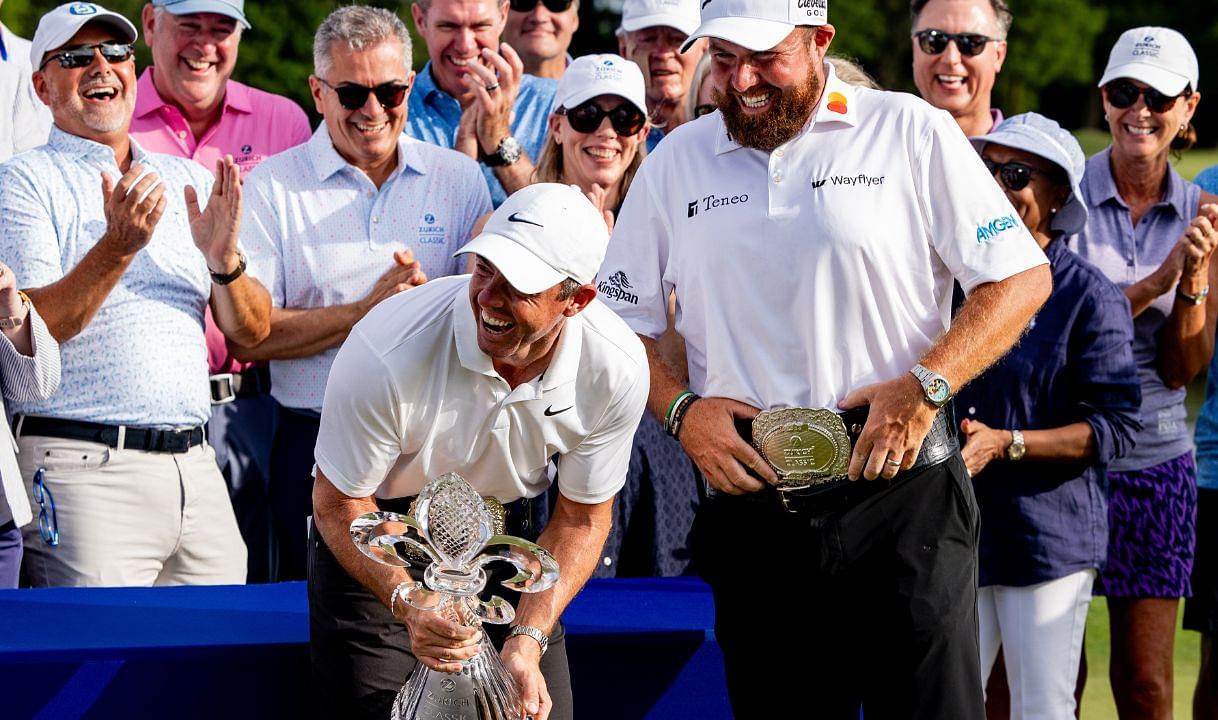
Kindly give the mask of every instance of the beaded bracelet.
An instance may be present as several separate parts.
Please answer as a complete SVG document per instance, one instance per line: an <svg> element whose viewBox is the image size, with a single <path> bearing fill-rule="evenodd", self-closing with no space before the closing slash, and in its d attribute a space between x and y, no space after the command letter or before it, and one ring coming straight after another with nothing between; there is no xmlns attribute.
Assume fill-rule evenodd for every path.
<svg viewBox="0 0 1218 720"><path fill-rule="evenodd" d="M675 397L670 404L664 419L664 424L666 429L671 428L674 411L678 405L687 397L694 395L693 391L684 390Z"/></svg>
<svg viewBox="0 0 1218 720"><path fill-rule="evenodd" d="M671 436L678 440L684 417L695 401L702 397L694 393L688 393L674 409L666 429Z"/></svg>
<svg viewBox="0 0 1218 720"><path fill-rule="evenodd" d="M395 588L391 594L389 606L392 615L396 618L395 605L397 601L404 591L414 586L416 582L412 581L406 581L401 583Z"/></svg>

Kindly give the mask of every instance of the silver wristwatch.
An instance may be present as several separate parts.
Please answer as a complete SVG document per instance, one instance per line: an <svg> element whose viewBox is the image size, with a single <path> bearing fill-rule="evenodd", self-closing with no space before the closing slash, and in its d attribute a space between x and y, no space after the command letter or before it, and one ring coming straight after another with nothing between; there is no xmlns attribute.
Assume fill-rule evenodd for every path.
<svg viewBox="0 0 1218 720"><path fill-rule="evenodd" d="M1021 431L1017 429L1011 429L1012 441L1007 450L1007 458L1011 461L1018 461L1022 459L1026 452L1026 447L1023 435Z"/></svg>
<svg viewBox="0 0 1218 720"><path fill-rule="evenodd" d="M508 135L501 140L495 152L482 156L482 162L489 167L510 166L519 160L523 153L523 148L519 142L512 136Z"/></svg>
<svg viewBox="0 0 1218 720"><path fill-rule="evenodd" d="M508 635L508 639L520 635L527 635L536 641L540 645L541 657L547 651L549 639L547 635L539 629L534 627L522 625L514 625L511 629Z"/></svg>
<svg viewBox="0 0 1218 720"><path fill-rule="evenodd" d="M925 399L936 407L943 407L952 397L951 385L946 378L920 364L916 364L910 371L922 386Z"/></svg>

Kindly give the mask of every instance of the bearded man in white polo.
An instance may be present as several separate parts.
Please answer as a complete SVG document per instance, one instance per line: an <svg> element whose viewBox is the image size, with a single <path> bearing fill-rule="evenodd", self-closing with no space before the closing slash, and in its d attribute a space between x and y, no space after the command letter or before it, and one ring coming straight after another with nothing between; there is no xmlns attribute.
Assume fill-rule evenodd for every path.
<svg viewBox="0 0 1218 720"><path fill-rule="evenodd" d="M309 585L314 678L324 716L385 718L395 695L417 661L444 673L461 671L460 661L477 654L480 634L396 601L395 589L411 580L406 570L374 564L354 547L348 529L354 517L379 509L405 512L428 480L450 471L463 475L480 495L494 497L507 507L506 533L534 537L529 501L547 492L549 459L557 455L559 497L538 543L553 553L563 571L553 589L520 598L512 629L486 628L521 689L525 707L533 718L572 718L569 676L559 616L595 567L611 521L613 497L625 480L633 435L646 401L649 377L642 346L631 330L599 301L594 283L609 237L599 211L573 186L540 183L516 192L490 217L484 232L458 251L475 256L473 275L437 279L383 301L355 326L333 364L322 409L313 500L316 533L311 545Z"/></svg>
<svg viewBox="0 0 1218 720"><path fill-rule="evenodd" d="M633 295L606 300L641 336L651 361L651 408L693 458L706 483L693 540L695 565L712 587L716 604L716 637L724 653L730 696L737 717L859 718L934 718L983 718L976 621L976 504L947 409L951 394L1011 346L1050 290L1047 261L951 118L912 96L857 88L839 81L824 57L835 34L824 0L707 0L690 43L707 36L718 111L677 128L644 162L622 207L602 274L628 279ZM655 341L667 328L667 298L676 292L677 329L687 346L689 387L658 360ZM952 280L958 280L969 298L951 321Z"/></svg>

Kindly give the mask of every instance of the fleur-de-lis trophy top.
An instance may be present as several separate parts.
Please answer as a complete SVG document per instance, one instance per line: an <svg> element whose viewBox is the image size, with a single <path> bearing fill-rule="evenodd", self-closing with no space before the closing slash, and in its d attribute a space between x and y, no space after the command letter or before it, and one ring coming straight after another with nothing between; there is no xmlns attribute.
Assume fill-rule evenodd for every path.
<svg viewBox="0 0 1218 720"><path fill-rule="evenodd" d="M399 597L415 609L438 612L453 622L470 626L510 623L516 614L513 606L497 594L484 601L478 597L488 582L485 566L496 561L507 562L518 571L499 585L521 593L539 593L552 587L559 577L558 563L550 553L535 543L502 533L485 501L458 473L448 473L431 480L418 497L410 515L388 512L372 512L357 517L350 526L351 539L364 554L382 564L410 568L424 566L423 581L404 584ZM393 720L429 717L431 710L443 709L451 717L489 719L519 717L519 692L484 632L480 654L463 662L463 672L453 675L438 673L420 665L396 699Z"/></svg>

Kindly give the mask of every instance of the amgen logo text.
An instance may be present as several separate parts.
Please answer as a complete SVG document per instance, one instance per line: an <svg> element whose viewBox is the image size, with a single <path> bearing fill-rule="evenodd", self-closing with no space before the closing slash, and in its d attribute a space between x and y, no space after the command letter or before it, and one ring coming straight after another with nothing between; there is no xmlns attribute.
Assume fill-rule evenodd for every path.
<svg viewBox="0 0 1218 720"><path fill-rule="evenodd" d="M1019 226L1019 220L1013 215L1008 215L994 219L987 223L978 226L976 232L976 241L980 244L994 239L1003 233Z"/></svg>

